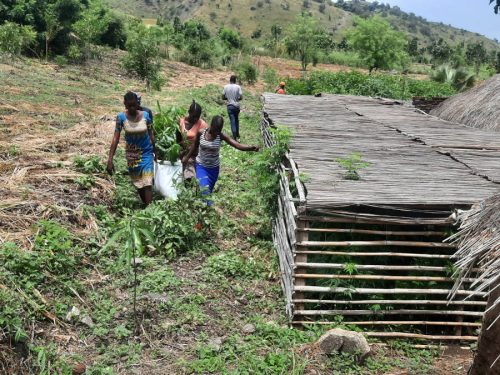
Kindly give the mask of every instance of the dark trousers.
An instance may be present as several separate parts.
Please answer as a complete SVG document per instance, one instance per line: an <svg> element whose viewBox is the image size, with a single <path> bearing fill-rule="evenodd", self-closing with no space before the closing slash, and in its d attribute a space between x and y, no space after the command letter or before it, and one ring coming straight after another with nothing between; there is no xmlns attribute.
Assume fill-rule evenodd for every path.
<svg viewBox="0 0 500 375"><path fill-rule="evenodd" d="M231 129L234 140L240 137L239 130L239 118L240 108L237 107L233 105L228 105L227 108L228 113L231 125Z"/></svg>

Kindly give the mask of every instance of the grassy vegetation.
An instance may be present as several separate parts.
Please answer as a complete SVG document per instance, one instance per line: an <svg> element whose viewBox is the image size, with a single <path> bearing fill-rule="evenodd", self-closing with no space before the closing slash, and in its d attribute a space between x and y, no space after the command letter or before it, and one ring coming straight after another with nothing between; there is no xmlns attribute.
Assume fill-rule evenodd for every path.
<svg viewBox="0 0 500 375"><path fill-rule="evenodd" d="M287 80L287 91L291 94L310 95L323 92L328 93L369 96L408 100L415 96L429 97L446 96L454 95L455 91L451 85L438 83L426 80L417 80L400 75L374 74L370 75L358 72L343 72L335 73L320 71L311 73L308 77L301 79L291 79Z"/></svg>
<svg viewBox="0 0 500 375"><path fill-rule="evenodd" d="M70 374L76 365L85 365L89 374L127 374L132 372L195 373L223 373L302 374L310 370L323 372L382 374L392 367L421 370L430 367L435 353L400 349L397 342L385 351L379 351L364 365L354 365L352 357L333 357L326 363L308 355L300 348L318 337L324 328L299 331L287 327L279 284L279 273L270 233L274 180L269 175L289 136L281 133L280 147L256 154L239 152L228 146L222 148L222 171L214 198L217 211L205 207L191 191L185 190L177 202L158 200L146 210L141 210L139 200L129 180L122 150L116 157L115 188L106 200L81 206L81 212L70 221L57 214L34 222L29 241L5 242L0 245L0 303L1 347L19 358L25 350L27 368L17 367L17 373ZM106 69L80 71L72 66L57 72L38 63L14 69L15 74L7 76L14 100L10 94L8 103L22 108L16 114L32 124L31 133L48 140L58 134L63 136L91 121L96 128L105 126L96 119L102 114L117 112L120 108L120 98L126 88L139 83L120 79ZM67 188L65 202L97 195L103 187L102 160L108 144L93 133L85 138L74 140L72 152L64 153L48 152L36 155L43 160L54 158L70 163L56 164L60 175L76 174L93 182L85 190ZM157 99L170 105L185 106L195 99L203 106L205 120L223 111L219 87L209 86L201 89L167 92L147 98L152 102ZM127 236L113 237L127 221L139 224L153 233L154 241L145 240L138 248L141 262L137 267L137 326L133 306L134 275L126 251ZM247 94L241 118L241 133L245 143L260 143L258 97ZM71 89L85 106L79 109L85 117L58 130L45 129L47 123L62 122L66 112L58 109L68 104L70 114L75 101L57 93ZM16 146L7 160L22 165L31 161L34 155L20 133L15 136L9 147ZM43 103L23 84L29 80L47 99ZM44 110L50 112L35 124L32 117ZM252 324L254 329L243 331L246 324ZM89 149L88 143L101 146ZM12 350L16 346L23 349L19 352ZM24 200L35 199L28 194ZM399 359L391 362L388 356Z"/></svg>

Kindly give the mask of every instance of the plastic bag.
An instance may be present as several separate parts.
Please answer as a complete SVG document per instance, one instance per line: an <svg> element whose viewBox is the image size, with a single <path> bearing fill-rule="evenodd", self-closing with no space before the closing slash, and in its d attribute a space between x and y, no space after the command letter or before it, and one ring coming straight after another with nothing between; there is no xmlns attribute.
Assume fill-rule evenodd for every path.
<svg viewBox="0 0 500 375"><path fill-rule="evenodd" d="M170 162L168 162L159 161L154 164L155 168L154 181L154 190L166 198L177 199L178 191L177 185L182 179L182 165L180 161L176 162L173 166Z"/></svg>

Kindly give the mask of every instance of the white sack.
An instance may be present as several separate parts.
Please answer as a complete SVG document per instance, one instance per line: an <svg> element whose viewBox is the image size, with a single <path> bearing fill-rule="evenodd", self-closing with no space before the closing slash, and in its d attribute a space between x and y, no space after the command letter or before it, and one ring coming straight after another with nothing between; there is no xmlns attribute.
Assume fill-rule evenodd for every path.
<svg viewBox="0 0 500 375"><path fill-rule="evenodd" d="M165 198L177 199L178 191L177 184L182 181L182 166L181 162L177 162L173 165L169 162L158 161L154 163L155 167L154 182L154 190L161 194Z"/></svg>

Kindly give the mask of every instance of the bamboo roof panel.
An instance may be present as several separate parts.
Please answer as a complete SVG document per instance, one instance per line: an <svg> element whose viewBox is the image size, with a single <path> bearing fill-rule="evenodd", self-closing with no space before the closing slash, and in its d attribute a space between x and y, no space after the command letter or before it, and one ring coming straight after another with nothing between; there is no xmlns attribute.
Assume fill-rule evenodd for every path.
<svg viewBox="0 0 500 375"><path fill-rule="evenodd" d="M321 97L264 94L264 109L276 124L292 128L293 137L290 146L290 154L297 164L300 172L307 174L307 206L311 208L333 207L351 204L388 205L470 205L499 191L500 172L494 165L499 163L497 158L500 154L500 140L488 132L452 123L419 113L392 101L362 97L328 95ZM361 179L356 181L344 179L345 173L336 160L347 157L353 153L360 153L363 160L371 164L359 172Z"/></svg>

